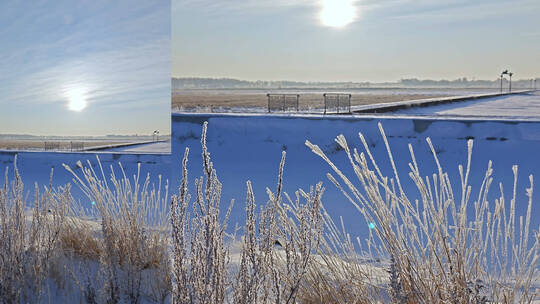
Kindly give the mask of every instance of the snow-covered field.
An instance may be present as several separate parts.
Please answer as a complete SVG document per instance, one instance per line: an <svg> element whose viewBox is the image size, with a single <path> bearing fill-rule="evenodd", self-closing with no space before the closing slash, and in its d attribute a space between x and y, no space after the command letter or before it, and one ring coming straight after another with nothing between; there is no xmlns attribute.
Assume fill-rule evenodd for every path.
<svg viewBox="0 0 540 304"><path fill-rule="evenodd" d="M172 96L183 95L233 95L252 94L281 93L310 94L322 94L326 92L351 92L352 94L367 95L415 95L419 94L430 95L445 95L450 96L467 95L487 93L496 93L500 90L497 88L446 88L442 87L426 88L419 87L419 88L410 87L406 88L392 87L383 87L377 88L300 88L296 89L292 88L286 89L181 89L173 90Z"/></svg>
<svg viewBox="0 0 540 304"><path fill-rule="evenodd" d="M540 120L540 92L522 94L502 96L484 99L438 105L437 106L417 107L395 111L393 114L402 115L427 116L448 117L470 117L490 119L491 118L524 119Z"/></svg>
<svg viewBox="0 0 540 304"><path fill-rule="evenodd" d="M506 202L510 202L512 191L512 165L519 165L516 208L517 217L524 216L527 211L527 197L524 190L529 186L529 174L540 176L537 156L540 152L540 121L532 119L516 120L500 117L496 120L482 120L456 116L446 119L423 117L409 117L405 114L376 116L232 114L173 114L172 119L172 154L142 154L149 144L122 151L134 153L98 153L106 175L110 174L109 166L113 166L118 177L120 173L118 163L122 163L128 177L136 174L137 164L141 164L143 178L148 172L155 183L158 175L170 181L170 192L176 192L180 179L181 158L186 147L190 147L189 162L189 185L194 186L194 179L202 174L200 137L203 123L208 120L208 147L219 178L223 185L221 207L226 208L231 198L237 199L229 223L229 227L244 223L246 188L246 180L252 181L257 207L267 202L266 187L275 189L281 152L287 151L284 179L284 190L292 195L298 187L305 189L321 180L326 188L323 199L326 209L337 223L342 216L348 231L353 236L367 237L370 228L362 216L326 178L326 173L333 170L304 145L306 139L319 146L353 182L358 184L345 153L334 141L335 135L344 134L350 146L363 151L358 132L363 133L380 168L385 175L393 176L384 142L380 136L377 124L381 122L385 130L404 189L411 200L420 199L420 194L408 176L410 157L407 144L412 143L421 172L430 178L437 168L425 139L431 137L443 168L448 171L454 187L454 196L461 197L457 165L466 163L468 139L474 139L474 145L471 170L472 200L477 197L489 159L493 161L494 179L489 198L491 206L499 195L499 181L504 185ZM61 185L71 181L72 175L61 166L63 162L79 173L76 162L90 160L95 171L99 172L95 153L16 152L0 150L0 166L12 168L15 155L18 154L18 166L30 198L34 182L47 185L51 168L54 168L54 185ZM540 222L538 204L533 203L531 229L538 229ZM91 203L74 186L74 194L86 207ZM233 250L231 258L234 268L239 259L238 252ZM373 268L382 278L387 278L383 269ZM93 231L100 226L96 223L92 223Z"/></svg>
<svg viewBox="0 0 540 304"><path fill-rule="evenodd" d="M336 219L342 216L349 231L354 235L367 236L368 226L356 210L325 176L332 169L303 144L306 139L320 146L352 180L356 181L345 154L333 140L337 135L344 134L350 145L362 150L358 132L364 134L381 169L388 176L394 175L376 123L381 122L386 132L403 185L411 199L419 198L418 191L408 176L410 156L407 144L412 143L422 174L431 176L435 171L436 165L424 138L430 137L439 155L442 167L448 171L456 192L460 192L458 164L466 164L467 140L474 139L474 145L471 170L472 198L477 195L489 161L493 160L494 180L490 197L492 201L499 196L498 182L503 182L507 201L509 201L513 182L512 165L519 165L517 215L525 215L527 203L526 191L529 173L540 177L540 168L537 157L540 153L540 122L503 120L491 121L455 118L451 120L382 116L340 116L294 115L174 114L172 126L172 167L181 162L185 147L190 147L189 174L191 181L202 174L200 136L203 122L208 120L208 147L223 186L223 206L234 197L236 201L231 217L231 227L237 222L244 223L244 203L247 179L252 181L258 205L267 201L266 187L275 188L281 151L287 151L284 180L285 190L291 194L299 187L306 188L320 181L324 182L326 189L323 200L330 214ZM171 176L173 190L177 187L180 176L180 170L173 170ZM536 229L540 223L540 218L533 217L531 225ZM540 212L539 204L533 204L532 215Z"/></svg>
<svg viewBox="0 0 540 304"><path fill-rule="evenodd" d="M79 152L68 153L60 152L28 152L0 151L0 165L3 171L8 166L11 173L10 180L12 180L13 166L15 155L17 155L18 167L27 191L31 194L34 188L35 181L42 186L49 184L51 169L54 169L53 181L53 185L59 186L72 182L73 176L61 165L64 163L79 172L76 163L80 161L86 164L87 160L91 162L94 169L99 170L98 163L96 157L98 155L107 178L110 174L110 166L113 166L116 174L120 174L120 170L119 163L121 163L126 172L126 176L132 176L137 173L137 164L141 163L141 176L146 177L146 173L150 174L151 179L157 186L158 180L158 174L162 176L163 184L169 177L171 158L169 154L147 154L111 153L107 152L101 153ZM88 207L90 203L76 186L71 189L73 194L76 199L80 199L84 206ZM4 180L4 174L1 175L0 180L3 186Z"/></svg>

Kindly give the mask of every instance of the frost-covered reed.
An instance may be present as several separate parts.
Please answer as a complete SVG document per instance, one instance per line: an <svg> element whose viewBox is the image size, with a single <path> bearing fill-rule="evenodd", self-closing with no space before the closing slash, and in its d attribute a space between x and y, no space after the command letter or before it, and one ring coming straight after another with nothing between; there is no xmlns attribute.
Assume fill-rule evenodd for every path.
<svg viewBox="0 0 540 304"><path fill-rule="evenodd" d="M359 134L365 151L360 153L355 147L352 151L343 135L338 136L335 141L343 148L356 175L356 182L346 176L318 146L306 141L308 147L330 165L335 174L328 174L329 180L337 186L364 217L368 223L375 223L374 236L369 243L378 253L389 260L389 281L387 289L392 303L530 303L539 297L540 272L539 267L540 237L537 230L533 232L530 224L533 196L533 177L529 175L530 187L525 190L528 197L527 214L516 218L517 166L513 166L514 180L509 201L503 190L503 185L499 184L500 197L492 201L487 200L493 181L493 169L490 161L476 197L471 197L470 173L473 142L469 140L467 145L468 157L466 166L459 165L459 180L453 180L441 166L431 140L426 138L437 166L437 171L427 176L421 175L412 145L408 144L411 158L409 176L414 182L421 195L420 200L411 201L407 192L402 185L384 129L378 124L386 147L393 173L389 178L382 173L363 135ZM461 191L456 191L451 184L458 184Z"/></svg>
<svg viewBox="0 0 540 304"><path fill-rule="evenodd" d="M285 160L285 153L283 153L279 169L277 188L275 192L267 189L269 200L257 210L251 183L247 181L246 221L240 243L240 252L235 258L231 257L230 249L235 243L234 239L227 240L226 228L232 204L222 219L220 215L220 197L222 185L219 181L206 146L206 137L207 125L205 122L201 139L204 176L195 180L196 196L192 203L188 191L187 160L189 149L185 150L182 169L183 175L179 193L172 198L171 218L173 234L173 302L178 303L296 303L304 279L320 241L322 228L322 219L320 215L321 197L323 190L320 183L308 193L299 190L294 201L282 192L283 171ZM288 203L283 203L284 195Z"/></svg>
<svg viewBox="0 0 540 304"><path fill-rule="evenodd" d="M5 182L3 187L0 191L0 299L1 303L10 303L33 302L37 303L42 299L49 275L55 270L55 263L59 254L57 250L66 210L64 202L69 195L69 186L53 189L51 185L45 186L42 194L37 184L35 186L34 204L27 216L25 208L26 202L23 183L17 167L17 160L15 156L13 182L9 182L9 172L7 167L5 173Z"/></svg>
<svg viewBox="0 0 540 304"><path fill-rule="evenodd" d="M349 235L342 220L333 219L323 206L324 189L321 182L306 191L299 189L292 197L283 191L285 152L280 163L275 191L267 188L268 198L258 204L250 181L246 182L245 222L241 228L227 229L233 202L226 209L221 206L222 186L206 145L207 124L205 122L201 139L203 175L190 186L187 168L189 149L185 150L182 166L182 180L177 193L169 200L167 183L153 187L148 176L140 178L140 166L134 176L128 177L121 166L118 177L111 166L108 176L98 160L97 165L77 163L77 168L64 167L74 175L74 182L96 206L84 208L70 195L71 185L54 188L51 183L42 190L36 185L33 207L28 211L23 185L15 160L13 181L9 182L7 169L4 186L0 190L0 303L9 303L62 301L88 303L332 303L530 303L540 298L540 234L531 225L533 195L533 177L529 177L527 213L516 215L518 168L513 166L513 184L508 198L499 183L499 197L491 202L488 195L494 180L490 161L479 189L473 189L470 180L473 141L467 143L468 158L465 166L459 165L459 179L455 180L442 168L431 140L426 139L437 165L436 173L422 176L412 145L408 145L411 158L408 175L420 193L419 199L413 200L409 189L403 188L384 129L379 125L393 171L391 176L384 175L362 134L363 152L350 148L342 135L335 139L346 154L356 179L346 176L318 146L307 141L307 146L329 164L333 171L328 177L368 222L374 224L366 243Z"/></svg>
<svg viewBox="0 0 540 304"><path fill-rule="evenodd" d="M120 177L116 176L114 169L111 165L109 179L105 174L99 158L97 158L98 173L89 161L85 167L80 161L77 165L81 173L77 173L67 165L63 166L74 175L73 181L94 205L91 209L82 208L75 203L71 206L78 206L73 213L78 215L77 219L69 222L68 232L77 232L69 239L73 242L63 242L64 250L82 250L84 258L95 254L98 260L83 260L77 271L72 271L73 277L87 301L99 303L117 303L126 301L132 303L151 302L164 303L170 295L170 267L168 249L170 230L168 226L168 183L162 188L161 176L158 176L157 188L151 183L149 174L143 181L140 175L140 163L135 174L129 179L120 163ZM97 231L87 224L100 223ZM85 222L79 219L91 219Z"/></svg>
<svg viewBox="0 0 540 304"><path fill-rule="evenodd" d="M36 183L33 206L29 207L23 182L18 170L15 157L12 182L7 168L4 186L0 190L0 303L46 303L59 302L116 303L124 302L137 303L162 303L170 300L170 268L168 250L169 239L168 214L166 207L168 203L167 189L153 188L148 177L141 183L138 172L131 181L123 172L121 178L116 178L111 166L112 174L108 179L104 174L100 177L94 172L90 163L85 167L79 164L82 174L78 176L71 168L66 167L75 176L75 181L95 204L94 209L83 208L71 195L71 186L53 187L51 170L51 182L41 190Z"/></svg>

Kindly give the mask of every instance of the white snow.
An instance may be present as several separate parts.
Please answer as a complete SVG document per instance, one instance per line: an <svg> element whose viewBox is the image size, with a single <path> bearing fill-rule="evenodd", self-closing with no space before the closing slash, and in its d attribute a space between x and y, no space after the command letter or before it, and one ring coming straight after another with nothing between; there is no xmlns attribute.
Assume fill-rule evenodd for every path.
<svg viewBox="0 0 540 304"><path fill-rule="evenodd" d="M447 117L465 117L484 118L488 119L493 118L530 119L540 120L540 92L533 93L502 96L484 99L458 102L433 106L419 107L414 107L393 112L393 114L404 115L426 115L440 118Z"/></svg>
<svg viewBox="0 0 540 304"><path fill-rule="evenodd" d="M158 175L161 175L163 184L170 176L171 158L170 154L144 154L114 153L104 152L100 153L82 152L65 153L61 152L0 151L0 167L3 173L7 166L9 169L9 179L13 181L13 162L16 154L19 170L25 185L25 190L30 194L28 202L32 203L32 195L34 188L34 183L37 182L42 187L49 184L51 169L54 169L53 185L58 186L72 182L73 176L61 165L64 163L70 166L76 172L80 172L76 164L79 159L86 167L89 160L96 171L100 173L96 156L98 155L105 173L105 177L109 179L111 171L109 167L113 166L116 174L120 174L120 170L119 163L121 163L126 172L126 176L131 177L137 173L137 164L141 163L141 177L145 178L146 174L150 174L151 181L157 185L158 181ZM72 186L72 193L75 199L81 200L82 204L86 207L90 207L90 200L79 190L77 186ZM0 177L0 181L3 186L4 180L4 173Z"/></svg>
<svg viewBox="0 0 540 304"><path fill-rule="evenodd" d="M105 152L114 152L137 153L171 153L171 141L160 141L162 142L145 143L143 144L133 145L103 150Z"/></svg>
<svg viewBox="0 0 540 304"><path fill-rule="evenodd" d="M381 169L387 176L393 176L386 151L377 126L377 121L382 123L388 137L402 182L411 199L419 198L418 191L408 176L410 156L407 144L412 143L422 173L427 176L436 171L435 163L424 138L430 136L438 153L442 165L454 182L455 197L460 193L458 165L466 163L467 138L475 138L471 180L473 188L472 198L477 194L489 160L493 160L494 178L490 199L495 199L499 194L498 183L503 181L508 201L512 185L512 165L519 164L517 211L518 215L525 215L527 199L525 191L530 173L540 176L537 157L540 153L540 122L504 120L492 121L454 118L450 120L418 118L394 118L390 116L353 116L226 114L174 114L172 125L172 168L179 168L185 147L190 147L189 160L189 182L202 175L200 136L203 122L208 121L208 148L219 177L223 184L222 203L225 209L232 198L236 199L229 227L244 222L246 181L252 181L258 205L267 201L266 188L275 189L282 149L287 151L284 179L284 189L291 194L299 187L305 189L323 180L326 189L323 200L328 211L335 218L343 216L347 228L354 236L367 237L368 227L362 217L326 177L331 168L304 145L306 139L320 146L352 180L356 181L345 153L339 149L334 140L337 135L344 134L350 146L363 150L357 132L364 134ZM180 169L171 172L172 189L177 189L180 178ZM531 226L537 228L540 223L540 217L533 217ZM533 204L533 214L540 212L538 204Z"/></svg>

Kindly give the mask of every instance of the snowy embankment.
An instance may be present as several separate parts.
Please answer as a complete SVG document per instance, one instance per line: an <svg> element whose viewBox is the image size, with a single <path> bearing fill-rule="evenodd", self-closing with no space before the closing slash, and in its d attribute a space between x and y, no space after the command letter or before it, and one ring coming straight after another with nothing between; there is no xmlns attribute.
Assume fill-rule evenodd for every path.
<svg viewBox="0 0 540 304"><path fill-rule="evenodd" d="M529 174L540 175L537 157L540 153L540 122L530 121L487 121L460 119L449 120L397 118L374 116L355 117L302 115L245 115L223 114L174 114L172 125L172 165L180 164L185 148L190 146L189 163L189 176L191 181L201 175L201 157L200 136L203 122L208 120L208 148L219 177L223 184L223 207L233 198L237 199L232 213L229 227L234 227L234 223L244 223L246 182L251 179L258 205L265 203L267 199L265 187L275 188L281 151L287 151L284 178L284 190L292 194L299 187L305 189L321 180L326 188L323 201L330 215L337 219L342 216L350 233L365 238L369 229L367 224L357 211L326 177L326 173L331 171L330 167L304 145L306 139L320 146L323 150L354 183L359 183L354 176L345 153L333 140L337 135L344 134L350 146L363 149L357 132L363 133L382 172L389 177L394 176L384 144L376 123L381 122L386 132L404 189L411 201L421 197L408 175L411 158L407 143L412 144L422 174L431 176L436 170L436 164L424 138L430 137L438 154L443 169L447 171L454 184L454 191L460 191L458 165L467 163L467 139L474 139L470 181L472 186L471 198L477 196L489 160L493 161L494 179L489 199L493 201L500 196L498 182L504 183L506 200L510 201L513 181L512 165L519 165L516 206L516 215L525 215L527 206L525 188L529 186ZM180 177L180 170L173 170L171 176L172 188L176 190ZM532 216L531 228L536 230L540 223L540 218ZM540 210L538 204L533 204L532 214L538 214ZM453 193L457 198L462 193Z"/></svg>
<svg viewBox="0 0 540 304"><path fill-rule="evenodd" d="M448 117L465 117L488 118L531 120L540 120L540 93L537 91L533 93L509 95L452 103L425 107L416 107L395 111L394 113L398 115L412 115L425 116Z"/></svg>
<svg viewBox="0 0 540 304"><path fill-rule="evenodd" d="M110 153L72 152L74 153L55 152L0 151L0 165L4 171L7 166L10 171L10 180L12 180L13 168L13 162L17 154L17 165L25 185L25 191L33 192L33 186L36 182L40 185L40 189L49 184L51 169L54 169L53 178L53 186L60 186L72 182L73 175L65 170L62 165L64 163L74 169L78 172L77 162L81 161L85 166L87 161L91 162L92 166L96 172L100 172L96 155L98 156L107 178L109 178L111 172L109 167L112 165L117 175L121 174L119 163L121 163L126 173L126 176L130 177L137 173L137 164L141 163L141 176L145 178L147 173L150 174L151 181L157 185L158 183L158 176L161 175L163 186L168 179L170 181L169 175L171 166L171 156L168 154L144 154ZM90 201L76 186L71 188L73 196L80 201L86 207L90 207ZM0 181L4 184L4 175L2 174Z"/></svg>
<svg viewBox="0 0 540 304"><path fill-rule="evenodd" d="M119 147L114 147L102 151L106 152L113 152L136 153L150 153L169 154L171 151L171 141L160 141L158 142L151 142L131 145Z"/></svg>

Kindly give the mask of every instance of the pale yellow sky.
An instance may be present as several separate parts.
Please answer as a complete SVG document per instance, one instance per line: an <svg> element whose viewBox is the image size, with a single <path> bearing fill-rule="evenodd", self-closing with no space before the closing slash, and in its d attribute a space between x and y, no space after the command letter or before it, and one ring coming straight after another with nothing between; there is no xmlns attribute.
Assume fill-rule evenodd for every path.
<svg viewBox="0 0 540 304"><path fill-rule="evenodd" d="M540 2L528 0L502 1L453 1L403 0L361 1L338 0L334 1L248 1L232 0L216 2L208 1L172 0L172 77L229 77L252 80L343 81L394 81L404 78L455 79L462 77L493 80L504 69L512 69L517 79L540 77ZM333 3L331 23L346 23L340 27L329 26L323 17L326 3ZM351 21L351 10L355 13Z"/></svg>

